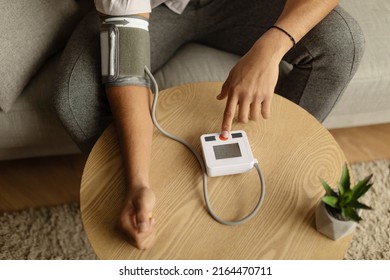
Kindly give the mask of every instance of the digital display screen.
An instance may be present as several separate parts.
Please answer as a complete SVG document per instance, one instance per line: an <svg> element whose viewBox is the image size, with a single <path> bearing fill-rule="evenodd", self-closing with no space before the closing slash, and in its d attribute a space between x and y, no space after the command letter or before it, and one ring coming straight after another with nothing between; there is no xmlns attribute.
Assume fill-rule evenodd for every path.
<svg viewBox="0 0 390 280"><path fill-rule="evenodd" d="M223 145L213 146L215 156L217 160L222 159L233 158L242 156L238 143L235 143L231 144L227 144Z"/></svg>

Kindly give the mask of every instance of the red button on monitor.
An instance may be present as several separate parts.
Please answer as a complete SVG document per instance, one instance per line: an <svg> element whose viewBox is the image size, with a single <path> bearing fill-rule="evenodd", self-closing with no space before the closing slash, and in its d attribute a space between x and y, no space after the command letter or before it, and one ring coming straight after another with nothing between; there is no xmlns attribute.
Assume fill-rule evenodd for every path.
<svg viewBox="0 0 390 280"><path fill-rule="evenodd" d="M225 141L229 139L227 138L222 136L222 134L220 134L219 137L220 140Z"/></svg>

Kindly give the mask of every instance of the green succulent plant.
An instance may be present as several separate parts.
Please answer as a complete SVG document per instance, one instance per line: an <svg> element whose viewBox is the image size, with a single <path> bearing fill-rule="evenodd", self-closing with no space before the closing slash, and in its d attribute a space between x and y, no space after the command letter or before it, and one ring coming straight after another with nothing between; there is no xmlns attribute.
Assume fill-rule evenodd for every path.
<svg viewBox="0 0 390 280"><path fill-rule="evenodd" d="M338 191L333 190L321 177L321 182L327 194L321 199L324 203L332 208L342 216L346 220L352 220L358 222L361 220L357 210L360 209L370 210L372 208L358 201L358 199L364 195L373 185L370 181L373 175L372 173L359 182L352 188L351 187L349 170L348 169L347 164L344 164L340 180L338 184L338 188L334 188Z"/></svg>

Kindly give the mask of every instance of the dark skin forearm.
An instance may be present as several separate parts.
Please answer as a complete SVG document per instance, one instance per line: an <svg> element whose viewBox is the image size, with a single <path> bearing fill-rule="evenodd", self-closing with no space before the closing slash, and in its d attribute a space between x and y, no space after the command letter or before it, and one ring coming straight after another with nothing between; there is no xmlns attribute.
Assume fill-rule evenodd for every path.
<svg viewBox="0 0 390 280"><path fill-rule="evenodd" d="M144 87L126 86L106 88L106 92L113 115L121 150L126 178L127 194L124 201L119 219L119 225L134 246L140 249L149 249L154 243L155 237L154 220L152 217L152 212L155 205L155 197L154 193L150 187L149 178L153 126L150 114L150 90Z"/></svg>
<svg viewBox="0 0 390 280"><path fill-rule="evenodd" d="M119 87L111 87L106 89L106 93L108 98L113 115L120 144L127 180L129 187L136 186L149 186L149 172L153 126L150 114L150 90L144 87L130 86L121 86Z"/></svg>
<svg viewBox="0 0 390 280"><path fill-rule="evenodd" d="M155 236L155 223L152 217L152 212L155 205L155 197L154 193L150 187L149 180L153 127L150 113L151 99L151 93L149 89L145 87L135 86L114 86L106 88L106 93L114 119L122 156L126 178L127 195L126 195L120 216L119 225L134 246L140 249L148 249L154 244ZM138 14L148 19L149 14Z"/></svg>
<svg viewBox="0 0 390 280"><path fill-rule="evenodd" d="M339 4L339 0L329 0L325 1L321 0L287 0L284 8L280 16L275 24L280 27L286 30L294 37L297 42L325 17Z"/></svg>

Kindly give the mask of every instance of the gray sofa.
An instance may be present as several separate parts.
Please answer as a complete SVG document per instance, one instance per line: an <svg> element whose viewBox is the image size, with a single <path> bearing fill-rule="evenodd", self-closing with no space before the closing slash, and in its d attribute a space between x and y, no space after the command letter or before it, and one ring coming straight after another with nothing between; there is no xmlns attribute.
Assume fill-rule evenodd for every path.
<svg viewBox="0 0 390 280"><path fill-rule="evenodd" d="M79 153L79 150L67 134L50 106L51 84L61 50L72 31L89 7L85 1L66 0L62 1L52 0L35 0L3 1L0 10L0 26L7 29L10 25L9 18L14 19L19 8L31 7L32 17L21 17L20 22L12 23L10 35L0 40L0 59L2 63L0 67L0 160ZM390 122L390 57L388 53L390 41L390 0L342 0L341 5L354 16L360 24L366 37L366 51L361 66L339 102L323 124L328 128L337 128L385 123ZM198 44L189 44L181 48L176 54L155 76L161 88L166 88L176 85L201 81L224 81L230 69L240 57ZM42 14L45 8L50 14ZM16 29L22 25L25 29ZM47 5L53 6L48 9ZM15 44L11 45L13 39Z"/></svg>

